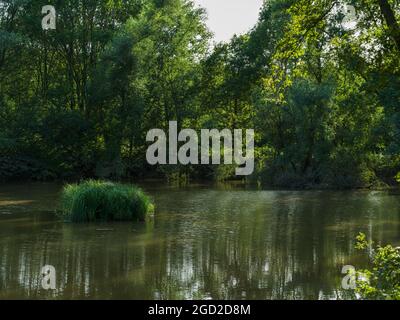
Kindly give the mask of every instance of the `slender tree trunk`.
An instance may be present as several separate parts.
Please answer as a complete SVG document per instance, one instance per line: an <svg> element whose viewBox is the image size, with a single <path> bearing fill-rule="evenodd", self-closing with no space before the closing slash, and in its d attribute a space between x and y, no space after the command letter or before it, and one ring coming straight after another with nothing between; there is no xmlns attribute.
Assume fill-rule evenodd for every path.
<svg viewBox="0 0 400 320"><path fill-rule="evenodd" d="M388 1L389 0L377 0L381 11L388 26L392 37L395 42L397 48L400 52L400 27L396 19L395 14L393 10Z"/></svg>

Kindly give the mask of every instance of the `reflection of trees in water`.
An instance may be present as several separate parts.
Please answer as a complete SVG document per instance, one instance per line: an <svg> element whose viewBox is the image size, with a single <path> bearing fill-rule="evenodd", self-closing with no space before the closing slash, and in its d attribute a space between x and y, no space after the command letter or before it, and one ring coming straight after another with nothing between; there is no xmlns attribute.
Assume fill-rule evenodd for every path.
<svg viewBox="0 0 400 320"><path fill-rule="evenodd" d="M395 208L388 198L382 199L389 202L387 206L380 201L375 203L373 198L364 194L328 193L271 193L259 192L255 194L242 192L221 194L210 192L203 204L200 215L206 219L196 231L198 235L188 239L186 243L193 241L188 247L193 248L191 263L196 279L201 279L200 292L214 298L239 298L243 297L256 299L277 298L320 298L335 295L334 288L339 287L342 276L340 272L343 265L358 262L350 259L354 252L354 237L360 231L365 230L370 225L376 224L376 233L379 239L384 238L383 229L376 218L385 214L386 219L392 220L385 208ZM171 221L164 221L169 225L166 229L179 233L186 229L185 223L175 224ZM192 204L203 197L193 194ZM182 269L177 272L177 278L185 266L181 263ZM214 232L210 235L210 228L215 228Z"/></svg>
<svg viewBox="0 0 400 320"><path fill-rule="evenodd" d="M15 298L36 295L37 288L41 281L40 274L40 269L47 257L49 245L54 235L52 228L54 228L54 223L49 223L48 214L28 212L26 215L11 215L5 219L1 219L0 224L0 298ZM45 234L40 231L45 229Z"/></svg>
<svg viewBox="0 0 400 320"><path fill-rule="evenodd" d="M29 219L24 223L6 223L0 226L0 232L7 227L6 236L0 240L0 292L8 291L8 296L41 296L39 271L42 265L51 264L56 267L59 297L70 298L92 298L171 299L188 298L241 299L289 299L334 297L341 281L341 269L343 265L360 263L354 251L354 237L360 231L372 233L375 239L393 241L399 233L398 225L388 228L390 222L398 220L398 198L380 193L324 193L233 191L192 190L161 193L155 196L158 209L153 223L130 226L122 224L116 225L113 232L96 231L96 226L46 223L48 216L37 215L32 226Z"/></svg>

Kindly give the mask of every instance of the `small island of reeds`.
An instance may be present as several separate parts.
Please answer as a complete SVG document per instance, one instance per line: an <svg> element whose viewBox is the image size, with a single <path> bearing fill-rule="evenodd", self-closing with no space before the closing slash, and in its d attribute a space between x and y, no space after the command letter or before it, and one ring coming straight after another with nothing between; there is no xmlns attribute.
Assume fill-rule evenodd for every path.
<svg viewBox="0 0 400 320"><path fill-rule="evenodd" d="M67 221L76 223L91 222L114 221L144 221L147 215L153 210L153 206L150 201L149 197L139 188L133 185L123 184L103 181L89 180L76 184L69 184L64 187L61 199L61 216Z"/></svg>

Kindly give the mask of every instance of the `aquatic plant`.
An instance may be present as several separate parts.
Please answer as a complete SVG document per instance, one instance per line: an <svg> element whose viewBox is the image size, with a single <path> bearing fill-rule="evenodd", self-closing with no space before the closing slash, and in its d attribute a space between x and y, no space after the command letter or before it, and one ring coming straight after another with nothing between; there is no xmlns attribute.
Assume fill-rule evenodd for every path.
<svg viewBox="0 0 400 320"><path fill-rule="evenodd" d="M61 199L61 216L66 220L73 222L116 221L141 221L145 220L147 214L151 211L153 207L148 196L139 188L135 186L103 181L89 180L78 184L69 184L64 187Z"/></svg>

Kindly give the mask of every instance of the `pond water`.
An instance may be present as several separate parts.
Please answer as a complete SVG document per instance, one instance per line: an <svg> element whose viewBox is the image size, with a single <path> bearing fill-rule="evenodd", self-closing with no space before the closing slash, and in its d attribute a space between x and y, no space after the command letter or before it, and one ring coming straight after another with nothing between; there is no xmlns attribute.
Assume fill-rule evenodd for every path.
<svg viewBox="0 0 400 320"><path fill-rule="evenodd" d="M57 219L54 213L61 188L60 184L0 184L0 299L261 299L325 299L346 298L347 294L341 290L342 270L343 265L352 265L358 268L365 267L366 257L354 249L356 234L363 232L380 244L400 245L400 194L392 191L354 191L350 192L322 191L262 191L229 185L216 186L196 185L185 188L176 188L163 185L146 183L141 185L151 196L156 206L155 214L145 223L68 224ZM56 271L56 290L48 291L42 289L41 267L52 264Z"/></svg>

